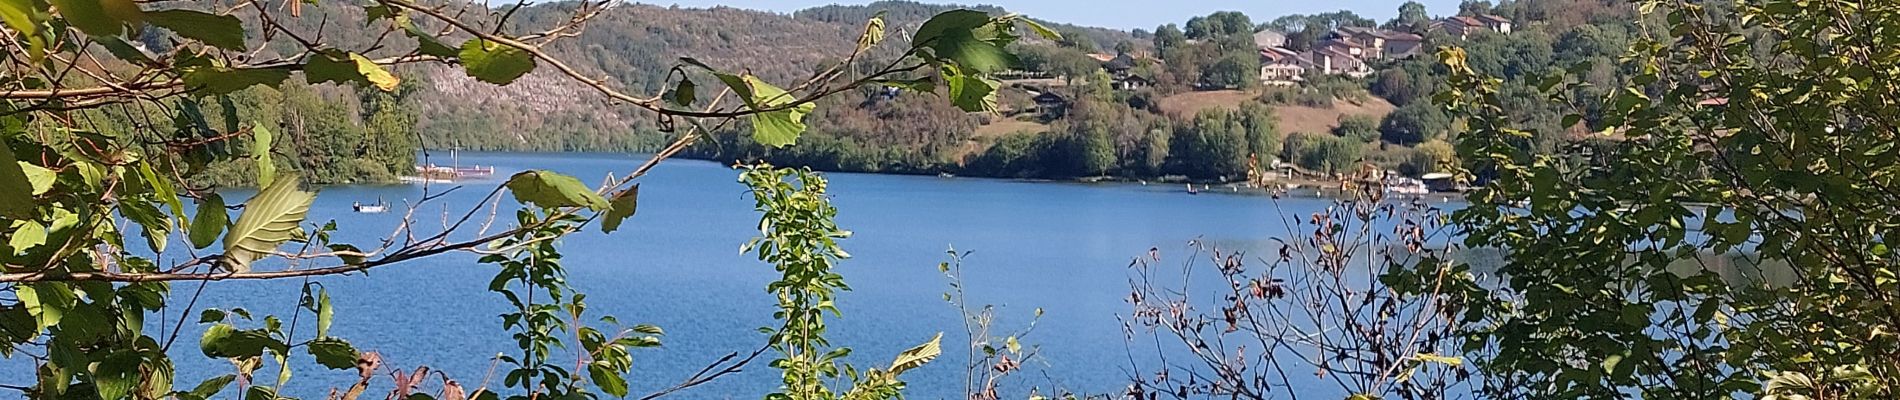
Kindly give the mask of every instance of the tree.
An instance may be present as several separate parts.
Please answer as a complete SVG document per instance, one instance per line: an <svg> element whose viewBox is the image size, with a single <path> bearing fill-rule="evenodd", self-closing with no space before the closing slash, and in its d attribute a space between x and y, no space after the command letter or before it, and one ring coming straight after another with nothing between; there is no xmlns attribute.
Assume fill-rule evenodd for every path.
<svg viewBox="0 0 1900 400"><path fill-rule="evenodd" d="M1221 57L1201 71L1200 83L1205 87L1222 88L1247 88L1257 83L1260 69L1260 61L1257 55L1233 53Z"/></svg>
<svg viewBox="0 0 1900 400"><path fill-rule="evenodd" d="M1464 16L1493 14L1493 4L1487 0L1463 0L1459 5L1458 15L1466 15Z"/></svg>
<svg viewBox="0 0 1900 400"><path fill-rule="evenodd" d="M1900 397L1900 343L1890 335L1900 319L1900 275L1889 243L1900 212L1890 173L1900 162L1890 134L1900 129L1889 113L1900 106L1900 87L1867 82L1868 72L1900 68L1900 58L1879 56L1882 35L1900 23L1900 4L1823 2L1814 7L1743 6L1726 13L1695 1L1642 2L1659 20L1628 47L1629 82L1609 91L1601 120L1616 137L1544 151L1529 141L1545 134L1521 123L1502 100L1503 85L1456 49L1441 56L1450 73L1446 105L1470 127L1456 142L1464 177L1482 185L1468 194L1471 204L1451 217L1470 232L1463 242L1499 249L1495 297L1466 314L1467 349L1500 349L1473 352L1473 362L1487 379L1488 398L1650 398L1715 399L1732 397L1870 399ZM1550 102L1564 102L1575 78L1551 80ZM1449 291L1477 289L1476 283L1462 278ZM1754 46L1767 46L1775 57L1761 58ZM1812 35L1824 32L1831 37L1822 45Z"/></svg>
<svg viewBox="0 0 1900 400"><path fill-rule="evenodd" d="M1385 25L1386 29L1398 30L1418 33L1425 32L1432 20L1425 5L1416 1L1407 1L1399 6L1397 15Z"/></svg>
<svg viewBox="0 0 1900 400"><path fill-rule="evenodd" d="M1155 47L1165 53L1166 49L1170 49L1178 47L1186 43L1187 39L1186 35L1175 24L1167 24L1158 27L1155 32L1153 38L1153 43Z"/></svg>
<svg viewBox="0 0 1900 400"><path fill-rule="evenodd" d="M472 251L497 271L491 287L508 306L500 326L518 340L520 352L496 358L507 379L469 394L442 374L444 397L497 399L626 397L633 349L658 346L659 327L621 324L589 313L559 264L558 238L596 224L609 234L633 215L643 174L707 133L687 130L664 152L595 189L558 173L534 170L514 174L459 220L448 216L438 229L418 233L411 218L378 244L360 247L331 239L342 227L305 220L317 194L304 183L364 171L408 170L416 117L401 101L413 85L391 70L401 63L453 68L480 82L504 87L541 66L554 65L547 74L673 125L701 127L744 123L759 146L784 147L797 142L817 101L879 80L917 72L955 83L953 104L968 110L990 110L998 84L987 75L1007 67L1012 56L1003 49L1018 36L1045 30L1024 19L966 10L944 12L926 21L911 44L885 44L882 19L867 22L847 59L877 51L904 65L865 69L843 64L829 65L790 92L749 73L730 73L689 58L670 66L664 95L634 94L579 70L546 50L604 12L605 3L572 3L550 24L502 23L515 9L483 9L462 13L400 0L323 7L350 9L384 39L356 41L316 31L329 18L298 18L298 6L235 8L132 2L10 2L1 7L5 34L0 123L0 270L0 352L34 357L34 373L9 387L35 398L138 399L279 398L298 357L361 380L338 398L355 399L384 369L379 359L329 332L335 311L323 282L328 277L404 265L441 254ZM784 169L753 167L745 175L763 211L760 256L786 274L768 287L780 301L783 326L767 339L787 382L779 397L831 398L836 390L851 398L894 398L902 386L898 375L937 356L935 341L903 353L887 368L858 368L841 362L822 336L820 313L837 313L830 296L842 283L827 269L841 254L821 178ZM201 306L196 295L171 293L172 282L274 280L295 285L291 292L252 291L245 296L296 295L298 305L285 317ZM173 344L180 330L146 330L147 321L180 327L192 318L208 327L198 341L204 357L227 361L237 371L174 391ZM243 165L258 188L248 200L227 203L219 188L197 184L216 167ZM496 209L506 195L520 205L502 224L471 223L476 212ZM698 101L694 81L723 85L729 99ZM585 365L552 361L555 349L585 356ZM414 384L427 377L415 376L388 396L410 398ZM174 50L157 54L129 43L164 43ZM272 369L277 379L252 379L255 372ZM706 371L741 366L722 361ZM235 380L243 393L223 394ZM448 45L437 33L465 40ZM425 191L422 204L441 195Z"/></svg>
<svg viewBox="0 0 1900 400"><path fill-rule="evenodd" d="M1427 140L1444 138L1451 125L1450 118L1438 108L1426 103L1414 103L1402 107L1385 117L1380 123L1379 130L1382 139L1387 142L1404 145L1413 145Z"/></svg>

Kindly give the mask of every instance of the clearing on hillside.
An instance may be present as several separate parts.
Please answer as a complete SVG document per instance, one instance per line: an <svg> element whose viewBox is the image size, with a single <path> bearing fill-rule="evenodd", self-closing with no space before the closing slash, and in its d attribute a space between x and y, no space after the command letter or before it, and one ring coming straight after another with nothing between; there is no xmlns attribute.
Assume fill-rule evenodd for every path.
<svg viewBox="0 0 1900 400"><path fill-rule="evenodd" d="M1274 107L1279 121L1279 129L1282 134L1297 132L1320 133L1330 132L1332 128L1337 127L1339 118L1346 115L1368 115L1380 120L1397 108L1383 99L1371 95L1362 102L1358 103L1342 99L1336 99L1332 107L1312 107L1297 105L1279 105ZM1165 114L1175 118L1189 118L1203 110L1217 108L1230 110L1236 109L1245 102L1254 100L1258 94L1249 91L1233 90L1218 90L1181 93L1163 98L1160 102L1160 107Z"/></svg>

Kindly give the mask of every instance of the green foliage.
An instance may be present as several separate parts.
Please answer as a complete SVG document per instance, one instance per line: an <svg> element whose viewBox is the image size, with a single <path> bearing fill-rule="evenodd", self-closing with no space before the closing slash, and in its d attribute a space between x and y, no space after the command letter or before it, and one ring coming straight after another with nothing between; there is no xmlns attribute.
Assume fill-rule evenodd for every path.
<svg viewBox="0 0 1900 400"><path fill-rule="evenodd" d="M510 178L505 185L520 203L533 205L544 208L585 207L598 211L611 208L609 201L573 177L545 170L531 170L517 173Z"/></svg>
<svg viewBox="0 0 1900 400"><path fill-rule="evenodd" d="M1556 133L1518 117L1511 83L1489 77L1518 72L1453 48L1441 54L1453 89L1439 98L1470 126L1456 144L1467 178L1486 184L1468 196L1472 204L1453 217L1470 231L1465 243L1502 249L1499 286L1515 295L1476 305L1466 314L1468 349L1490 377L1486 397L1723 399L1736 397L1870 399L1900 395L1900 341L1894 340L1899 282L1888 241L1894 222L1891 170L1900 163L1892 149L1896 87L1874 77L1900 63L1878 44L1892 39L1900 5L1890 3L1773 1L1735 5L1647 0L1635 6L1657 19L1632 40L1617 70L1629 72L1628 82L1607 88L1597 118L1613 145L1540 146L1539 139ZM1595 67L1587 66L1534 87L1552 103L1566 103L1581 92ZM1562 119L1581 122L1588 117L1573 110Z"/></svg>
<svg viewBox="0 0 1900 400"><path fill-rule="evenodd" d="M225 248L224 264L234 272L245 272L249 270L252 262L274 253L278 245L300 234L300 226L317 194L299 190L299 179L293 176L278 180L245 202L245 208L224 238Z"/></svg>
<svg viewBox="0 0 1900 400"><path fill-rule="evenodd" d="M1380 122L1378 130L1382 138L1388 142L1406 145L1412 145L1429 140L1440 140L1447 139L1451 126L1451 119L1439 108L1426 103L1414 103L1402 107L1387 116Z"/></svg>
<svg viewBox="0 0 1900 400"><path fill-rule="evenodd" d="M900 353L888 368L859 370L841 360L851 352L849 348L832 346L826 336L825 313L841 316L835 304L837 292L848 290L841 275L833 271L838 262L850 256L838 246L838 240L849 237L850 232L837 227L834 221L837 211L826 194L827 181L808 170L782 169L760 164L743 167L739 180L750 188L755 201L755 209L763 214L759 224L761 236L749 241L741 247L741 252L756 252L760 261L770 263L782 276L765 287L779 299L774 316L783 325L762 330L772 332L769 342L780 357L771 362L771 366L782 371L782 385L779 392L768 395L766 399L888 399L897 397L904 386L898 375L928 362L941 353L941 333L926 343ZM851 385L843 394L837 393L827 383L840 381Z"/></svg>
<svg viewBox="0 0 1900 400"><path fill-rule="evenodd" d="M482 39L470 39L462 44L458 53L468 75L484 82L500 85L506 85L535 69L536 62L532 55L521 49Z"/></svg>
<svg viewBox="0 0 1900 400"><path fill-rule="evenodd" d="M550 209L543 211L524 209L516 212L516 222L522 226L535 228L521 230L493 244L496 252L482 258L480 262L500 267L488 288L508 300L511 310L501 315L503 329L511 332L520 350L519 355L503 354L497 358L507 366L501 382L504 387L519 389L521 394L509 396L510 400L523 400L544 396L595 399L604 394L614 397L626 397L629 393L625 377L632 369L631 349L659 347L662 331L657 327L646 325L603 331L588 322L586 296L571 287L555 240L577 229L586 219ZM579 350L577 361L555 360L559 349ZM611 316L598 318L602 323L617 324Z"/></svg>
<svg viewBox="0 0 1900 400"><path fill-rule="evenodd" d="M513 227L471 235L460 221L426 240L396 240L413 233L410 220L372 251L330 241L337 224L304 221L315 195L301 185L392 180L413 166L422 123L433 105L414 102L419 82L434 79L426 66L400 71L423 75L398 77L394 64L459 65L478 81L513 83L556 53L572 54L560 44L593 16L583 4L537 5L538 17L563 14L550 31L505 21L513 12L487 9L455 14L401 0L315 6L225 7L118 0L0 1L6 35L0 84L8 87L0 115L0 263L0 353L28 356L34 371L7 384L33 398L206 400L230 395L257 400L281 399L300 359L331 369L354 369L361 380L336 398L356 400L381 372L380 358L330 334L337 309L318 276L351 274L454 251L477 251L500 270L491 287L513 307L501 320L523 352L502 357L509 371L495 386L512 399L627 397L632 348L658 346L659 328L643 325L611 332L594 326L582 296L568 287L555 243L600 216L616 227L634 212L637 172L599 191L626 189L609 201L572 178L534 172L506 184L524 204ZM1007 46L1017 26L1051 32L1018 16L986 17L981 25L947 27L937 34L950 40L875 74L948 76L995 88L984 74L1011 56L964 49ZM169 281L292 280L308 279L288 316L201 307L197 300L174 303ZM724 120L789 111L810 113L814 102L871 82L830 78L859 71L854 63L821 73L823 82L796 87L800 97L764 89L763 79L742 83L750 111L709 113ZM229 373L175 392L172 344L192 313L205 327L198 353L231 366ZM848 372L861 382L847 397L890 398L902 387L895 375L936 356L935 340L905 354L883 371ZM707 113L675 110L619 92L615 85L564 67L560 73L607 96L658 114L655 124L697 126ZM451 116L449 123L505 125L509 106L472 101L484 110ZM260 186L234 219L217 189L238 185ZM470 397L444 375L444 397L494 399L503 396L487 388ZM412 390L423 376L403 377L389 398L429 398ZM475 38L454 52L428 32ZM982 109L990 96L969 94L953 105ZM307 82L355 82L364 88L317 86ZM674 77L700 73L640 65ZM253 291L243 298L268 303L269 291ZM867 49L867 61L892 61L887 54ZM334 29L336 22L364 22L364 28ZM381 40L399 31L417 42ZM198 200L196 215L186 215L187 198ZM222 239L222 252L199 252ZM126 243L135 231L145 245ZM235 381L243 393L224 393ZM551 358L572 353L579 362ZM190 249L166 244L185 239Z"/></svg>
<svg viewBox="0 0 1900 400"><path fill-rule="evenodd" d="M1356 168L1363 154L1364 143L1328 134L1295 133L1287 138L1285 145L1285 159L1305 169L1327 173L1336 173L1349 172Z"/></svg>

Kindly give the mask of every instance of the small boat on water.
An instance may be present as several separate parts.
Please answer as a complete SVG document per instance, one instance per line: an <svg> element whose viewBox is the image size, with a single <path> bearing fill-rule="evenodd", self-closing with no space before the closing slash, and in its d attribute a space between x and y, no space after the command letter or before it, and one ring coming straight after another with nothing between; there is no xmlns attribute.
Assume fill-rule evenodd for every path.
<svg viewBox="0 0 1900 400"><path fill-rule="evenodd" d="M938 175L939 178L945 178L945 179L957 177L953 174L946 172L940 172Z"/></svg>
<svg viewBox="0 0 1900 400"><path fill-rule="evenodd" d="M1191 195L1196 195L1200 192L1190 183L1186 186L1186 192Z"/></svg>
<svg viewBox="0 0 1900 400"><path fill-rule="evenodd" d="M359 202L353 203L352 207L354 212L369 214L383 213L388 211L389 206L380 199L379 199L377 203L370 204L366 204Z"/></svg>

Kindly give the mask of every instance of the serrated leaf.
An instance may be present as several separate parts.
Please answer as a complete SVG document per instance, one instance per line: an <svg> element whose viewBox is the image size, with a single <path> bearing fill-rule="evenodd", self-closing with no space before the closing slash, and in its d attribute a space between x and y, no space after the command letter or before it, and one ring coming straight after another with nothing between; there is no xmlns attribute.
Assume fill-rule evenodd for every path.
<svg viewBox="0 0 1900 400"><path fill-rule="evenodd" d="M808 129L803 119L815 109L813 103L807 102L785 109L753 114L751 120L754 131L753 138L758 143L773 147L782 147L794 144L799 136ZM747 103L755 110L764 110L783 107L797 100L795 96L754 76L748 75L743 78L743 86L750 88L751 96Z"/></svg>
<svg viewBox="0 0 1900 400"><path fill-rule="evenodd" d="M583 206L596 211L610 208L608 201L573 177L549 171L537 170L528 170L513 175L505 185L519 202L526 204L532 204L545 208L574 207Z"/></svg>
<svg viewBox="0 0 1900 400"><path fill-rule="evenodd" d="M997 97L996 88L1000 83L984 78L961 73L955 68L946 68L944 72L944 79L948 92L948 97L951 102L960 109L970 112L978 112L995 110L997 106Z"/></svg>
<svg viewBox="0 0 1900 400"><path fill-rule="evenodd" d="M359 357L359 353L350 343L341 339L330 337L321 337L310 342L307 346L307 351L314 356L319 364L331 369L338 370L354 368Z"/></svg>
<svg viewBox="0 0 1900 400"><path fill-rule="evenodd" d="M930 341L899 353L889 368L889 372L894 376L926 364L941 354L941 343L942 333L938 332Z"/></svg>
<svg viewBox="0 0 1900 400"><path fill-rule="evenodd" d="M174 9L145 13L145 19L151 24L168 29L181 36L199 41L209 45L228 50L241 51L245 49L245 31L241 21L236 17L228 15L217 15L191 10Z"/></svg>
<svg viewBox="0 0 1900 400"><path fill-rule="evenodd" d="M627 190L619 193L611 200L610 207L603 220L601 225L603 233L611 233L617 230L624 220L636 214L638 203L638 198L640 186L636 184Z"/></svg>
<svg viewBox="0 0 1900 400"><path fill-rule="evenodd" d="M236 272L250 271L250 263L273 253L278 245L290 239L305 217L315 197L314 193L301 191L297 188L299 181L295 175L278 180L246 202L245 208L224 239L225 249L224 260L226 265Z"/></svg>
<svg viewBox="0 0 1900 400"><path fill-rule="evenodd" d="M461 45L458 56L465 68L467 74L481 81L501 85L507 85L535 68L535 61L531 55L520 49L480 39L472 39Z"/></svg>
<svg viewBox="0 0 1900 400"><path fill-rule="evenodd" d="M220 195L216 193L208 193L200 202L189 229L189 239L194 249L203 249L213 244L224 231L229 221L228 213L225 203Z"/></svg>

